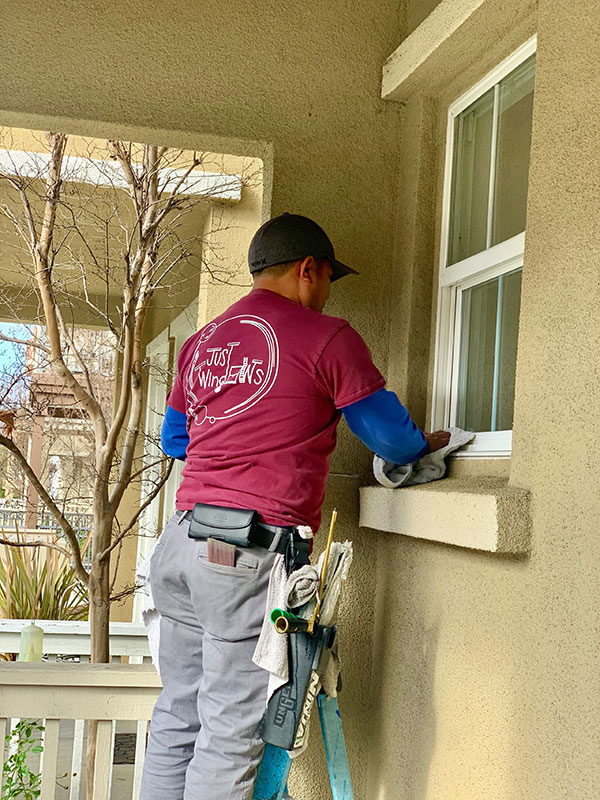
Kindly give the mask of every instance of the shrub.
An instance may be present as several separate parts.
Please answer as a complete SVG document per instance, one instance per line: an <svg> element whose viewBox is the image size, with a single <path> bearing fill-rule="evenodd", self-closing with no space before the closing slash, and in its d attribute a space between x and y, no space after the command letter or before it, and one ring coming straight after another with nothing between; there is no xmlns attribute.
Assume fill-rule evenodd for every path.
<svg viewBox="0 0 600 800"><path fill-rule="evenodd" d="M41 790L41 774L32 772L27 763L29 756L43 752L42 737L43 727L34 720L21 720L6 736L6 744L9 745L14 740L16 744L16 751L8 757L3 767L3 777L2 796L5 800L21 798L21 800L34 800L40 796Z"/></svg>
<svg viewBox="0 0 600 800"><path fill-rule="evenodd" d="M89 605L86 588L77 580L68 558L61 552L44 547L33 548L27 547L12 547L4 545L0 549L0 617L11 619L87 620ZM15 541L24 541L23 534L17 534ZM82 546L83 551L87 550L89 539ZM51 541L56 544L56 536Z"/></svg>

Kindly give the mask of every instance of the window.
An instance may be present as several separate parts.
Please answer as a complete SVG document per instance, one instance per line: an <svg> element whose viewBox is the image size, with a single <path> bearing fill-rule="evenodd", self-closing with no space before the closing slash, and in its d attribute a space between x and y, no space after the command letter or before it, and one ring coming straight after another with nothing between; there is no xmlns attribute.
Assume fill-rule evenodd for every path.
<svg viewBox="0 0 600 800"><path fill-rule="evenodd" d="M479 456L508 456L511 450L516 358L525 231L525 222L533 101L536 41L534 37L449 107L443 205L433 423L436 428L454 425L478 432L475 441L460 454Z"/></svg>

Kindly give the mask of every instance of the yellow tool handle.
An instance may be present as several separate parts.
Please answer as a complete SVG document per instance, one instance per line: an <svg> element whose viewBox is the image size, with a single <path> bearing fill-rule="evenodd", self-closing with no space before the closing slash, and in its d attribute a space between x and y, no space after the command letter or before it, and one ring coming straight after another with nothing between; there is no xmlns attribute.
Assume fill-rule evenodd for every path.
<svg viewBox="0 0 600 800"><path fill-rule="evenodd" d="M325 583L328 563L331 547L333 540L333 533L335 524L337 517L337 509L334 508L332 512L327 545L325 556L321 572L319 589L315 608L312 616L309 621L307 631L309 633L313 633L320 611L322 595Z"/></svg>

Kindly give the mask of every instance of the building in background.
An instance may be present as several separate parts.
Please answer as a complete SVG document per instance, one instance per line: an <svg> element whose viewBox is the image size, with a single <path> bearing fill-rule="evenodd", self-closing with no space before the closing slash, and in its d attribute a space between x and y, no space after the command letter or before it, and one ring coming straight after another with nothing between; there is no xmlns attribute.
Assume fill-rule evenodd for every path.
<svg viewBox="0 0 600 800"><path fill-rule="evenodd" d="M73 394L54 373L48 353L35 345L46 345L45 331L40 325L30 327L31 339L25 350L23 364L25 391L20 393L21 405L4 412L6 425L27 454L29 463L76 530L85 536L91 527L91 489L94 478L94 451L93 434L88 416ZM87 368L93 391L104 411L106 419L110 420L114 394L116 354L113 335L107 331L77 328L71 333L81 360L67 346L65 361L73 373L81 375ZM0 521L6 532L19 528L27 532L58 530L54 519L38 496L36 491L11 458L4 458L0 470L4 497L0 499Z"/></svg>

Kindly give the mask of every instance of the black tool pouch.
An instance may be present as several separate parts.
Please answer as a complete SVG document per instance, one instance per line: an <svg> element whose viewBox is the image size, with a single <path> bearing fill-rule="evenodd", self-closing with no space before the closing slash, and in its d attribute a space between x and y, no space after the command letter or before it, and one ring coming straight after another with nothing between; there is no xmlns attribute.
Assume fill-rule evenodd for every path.
<svg viewBox="0 0 600 800"><path fill-rule="evenodd" d="M193 509L188 534L189 538L200 539L206 539L210 537L221 540L240 547L249 547L251 531L257 511L214 506L201 503L196 503Z"/></svg>
<svg viewBox="0 0 600 800"><path fill-rule="evenodd" d="M309 554L310 548L310 541L301 541L295 540L293 536L290 536L284 555L284 561L286 573L289 576L294 571L305 565L310 564L310 558Z"/></svg>

